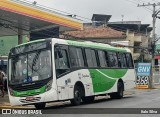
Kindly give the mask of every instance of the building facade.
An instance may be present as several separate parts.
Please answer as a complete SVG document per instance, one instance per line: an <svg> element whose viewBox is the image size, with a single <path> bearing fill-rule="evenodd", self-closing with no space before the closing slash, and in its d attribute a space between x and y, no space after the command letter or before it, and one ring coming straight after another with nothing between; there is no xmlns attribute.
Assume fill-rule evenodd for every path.
<svg viewBox="0 0 160 117"><path fill-rule="evenodd" d="M133 57L135 61L149 61L151 59L151 55L150 57L148 50L150 47L151 39L150 34L151 34L150 32L152 31L152 27L149 27L149 24L141 24L141 22L139 21L128 21L124 22L109 22L108 26L116 30L120 30L126 33L126 40L129 41L129 46L130 46L134 47L129 49L132 51Z"/></svg>
<svg viewBox="0 0 160 117"><path fill-rule="evenodd" d="M150 33L152 30L153 29L149 27L149 24L141 24L141 22L124 22L126 23L118 22L108 22L107 25L100 25L96 26L95 23L90 23L84 24L84 30L80 31L68 31L64 33L60 36L61 38L70 39L82 39L84 40L110 44L113 42L128 42L128 45L132 53L134 61L148 61L152 58L150 57L152 56L148 55L148 50L150 43Z"/></svg>

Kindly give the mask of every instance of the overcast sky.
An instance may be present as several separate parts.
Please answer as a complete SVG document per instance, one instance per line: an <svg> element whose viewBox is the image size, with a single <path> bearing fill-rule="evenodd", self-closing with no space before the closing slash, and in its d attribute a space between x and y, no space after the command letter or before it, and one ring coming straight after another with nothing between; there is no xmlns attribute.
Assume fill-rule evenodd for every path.
<svg viewBox="0 0 160 117"><path fill-rule="evenodd" d="M90 19L91 19L93 14L101 14L112 15L111 20L110 18L111 23L113 21L122 21L122 15L125 16L123 17L124 21L142 21L143 24L151 24L152 27L152 9L154 9L150 6L151 7L137 7L138 3L141 4L150 2L151 3L156 3L160 2L160 0L27 0L32 2L35 1L39 4L45 6L55 9L59 10L73 14ZM157 19L156 26L156 32L160 37L160 19ZM160 6L157 6L157 10L158 8L159 10ZM84 21L88 21L87 19L83 19Z"/></svg>

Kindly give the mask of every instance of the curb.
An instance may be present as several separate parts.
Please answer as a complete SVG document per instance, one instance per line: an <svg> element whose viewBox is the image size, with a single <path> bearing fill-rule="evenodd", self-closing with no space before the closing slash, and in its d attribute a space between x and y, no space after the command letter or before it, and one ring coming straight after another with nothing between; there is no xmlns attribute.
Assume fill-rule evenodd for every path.
<svg viewBox="0 0 160 117"><path fill-rule="evenodd" d="M20 106L22 105L18 106L11 106L10 103L2 103L0 107L0 109L30 109L35 107L29 106Z"/></svg>
<svg viewBox="0 0 160 117"><path fill-rule="evenodd" d="M0 106L0 109L33 109L33 107L23 106Z"/></svg>

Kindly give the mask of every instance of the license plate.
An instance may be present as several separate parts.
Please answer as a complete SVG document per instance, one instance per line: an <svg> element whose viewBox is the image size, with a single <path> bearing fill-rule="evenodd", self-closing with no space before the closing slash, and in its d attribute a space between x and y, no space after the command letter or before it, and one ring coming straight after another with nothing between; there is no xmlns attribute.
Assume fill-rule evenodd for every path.
<svg viewBox="0 0 160 117"><path fill-rule="evenodd" d="M30 101L34 99L34 97L26 97L26 101Z"/></svg>

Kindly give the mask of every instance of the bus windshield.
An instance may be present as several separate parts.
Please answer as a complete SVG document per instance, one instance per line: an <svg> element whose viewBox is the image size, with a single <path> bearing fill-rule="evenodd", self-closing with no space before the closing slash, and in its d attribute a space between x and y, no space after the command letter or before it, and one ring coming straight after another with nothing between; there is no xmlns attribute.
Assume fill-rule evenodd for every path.
<svg viewBox="0 0 160 117"><path fill-rule="evenodd" d="M30 83L36 81L38 81L46 79L51 77L51 51L49 50L38 50L25 54L19 55L15 55L12 57L11 58L11 68L12 72L11 77L9 80L9 83L13 85L13 84L17 84Z"/></svg>

